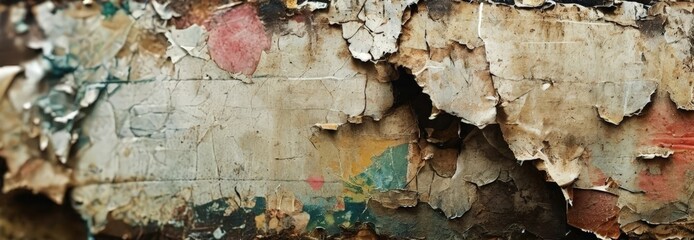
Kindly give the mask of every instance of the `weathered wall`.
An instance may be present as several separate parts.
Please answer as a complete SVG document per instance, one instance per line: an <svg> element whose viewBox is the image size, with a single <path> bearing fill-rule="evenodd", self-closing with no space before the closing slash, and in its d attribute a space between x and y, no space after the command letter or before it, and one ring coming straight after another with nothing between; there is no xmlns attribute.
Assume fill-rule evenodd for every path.
<svg viewBox="0 0 694 240"><path fill-rule="evenodd" d="M366 238L377 236L442 238L523 237L557 239L579 229L599 237L692 238L694 161L691 125L694 121L694 4L687 2L540 1L478 1L418 0L290 1L271 0L242 2L188 1L23 2L4 5L1 9L8 17L3 32L16 46L3 49L3 57L19 58L0 68L1 101L0 152L7 165L3 192L24 187L73 207L85 219L92 233L133 237L135 228L163 232L171 238L210 239L281 235L318 237L339 233Z"/></svg>

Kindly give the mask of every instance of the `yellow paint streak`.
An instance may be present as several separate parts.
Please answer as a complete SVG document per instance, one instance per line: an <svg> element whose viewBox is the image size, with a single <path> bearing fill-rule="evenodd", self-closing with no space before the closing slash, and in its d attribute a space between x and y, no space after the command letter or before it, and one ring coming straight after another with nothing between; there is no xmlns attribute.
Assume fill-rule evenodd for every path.
<svg viewBox="0 0 694 240"><path fill-rule="evenodd" d="M326 212L324 217L326 224L326 225L331 226L329 225L333 225L335 224L335 220L333 214L328 212Z"/></svg>
<svg viewBox="0 0 694 240"><path fill-rule="evenodd" d="M289 9L297 9L298 7L298 1L296 0L285 0L284 3L285 1L285 6Z"/></svg>
<svg viewBox="0 0 694 240"><path fill-rule="evenodd" d="M256 229L263 230L265 230L265 226L266 220L265 214L261 214L257 216L254 219L256 227Z"/></svg>
<svg viewBox="0 0 694 240"><path fill-rule="evenodd" d="M358 175L366 170L372 163L372 159L377 156L381 155L384 151L390 147L394 147L407 142L407 139L385 139L371 136L367 137L354 135L359 137L338 137L336 143L336 147L341 150L340 159L330 162L330 168L340 175L341 180L348 184L352 184L360 187L364 193L351 192L349 186L343 189L343 196L352 198L355 201L366 201L368 197L368 193L373 191L373 186L368 186L366 182L351 178Z"/></svg>
<svg viewBox="0 0 694 240"><path fill-rule="evenodd" d="M347 187L343 189L343 196L351 198L353 201L360 202L365 202L368 198L370 195L370 193L374 191L374 187L370 185L369 185L361 179L356 179L347 183L360 187L362 191L360 192L355 192L351 191L351 188Z"/></svg>
<svg viewBox="0 0 694 240"><path fill-rule="evenodd" d="M351 177L355 176L366 170L367 167L372 164L372 158L381 154L389 147L393 147L406 142L406 139L382 139L366 137L361 138L339 138L337 142L337 147L342 150L341 154L342 164L338 161L340 160L331 162L331 168L335 169L340 175L343 180L347 180Z"/></svg>

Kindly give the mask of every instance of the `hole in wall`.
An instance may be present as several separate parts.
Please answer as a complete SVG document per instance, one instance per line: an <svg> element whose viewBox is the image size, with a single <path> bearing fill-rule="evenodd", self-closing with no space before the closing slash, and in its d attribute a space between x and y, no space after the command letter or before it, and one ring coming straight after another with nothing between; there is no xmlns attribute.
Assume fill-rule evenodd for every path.
<svg viewBox="0 0 694 240"><path fill-rule="evenodd" d="M473 130L477 127L461 122L461 118L455 116L433 107L433 103L429 95L424 92L422 87L416 82L415 77L406 68L398 67L399 78L391 82L394 98L394 107L398 107L402 105L409 105L415 115L419 129L419 135L420 139L424 139L436 144L440 148L457 148L461 143L462 139Z"/></svg>
<svg viewBox="0 0 694 240"><path fill-rule="evenodd" d="M69 193L64 200L64 204L60 205L57 204L47 197L41 194L36 194L26 189L16 189L6 193L0 193L0 220L0 239L54 239L58 240L87 239L87 231L86 224L79 214L74 210L70 204ZM8 170L5 159L0 157L0 172L3 176ZM0 187L2 187L2 178L0 178Z"/></svg>

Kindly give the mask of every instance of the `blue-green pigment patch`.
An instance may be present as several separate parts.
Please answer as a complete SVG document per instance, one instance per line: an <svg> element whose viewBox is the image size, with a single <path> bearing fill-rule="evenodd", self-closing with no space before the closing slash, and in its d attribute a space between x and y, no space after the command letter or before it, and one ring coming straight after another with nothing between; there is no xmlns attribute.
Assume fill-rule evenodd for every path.
<svg viewBox="0 0 694 240"><path fill-rule="evenodd" d="M407 168L408 162L407 158L408 150L408 144L402 144L397 146L388 148L381 154L372 158L372 164L363 172L353 177L351 177L349 181L345 183L345 188L354 193L359 194L370 194L371 190L375 190L384 191L394 189L401 189L405 187L406 183Z"/></svg>

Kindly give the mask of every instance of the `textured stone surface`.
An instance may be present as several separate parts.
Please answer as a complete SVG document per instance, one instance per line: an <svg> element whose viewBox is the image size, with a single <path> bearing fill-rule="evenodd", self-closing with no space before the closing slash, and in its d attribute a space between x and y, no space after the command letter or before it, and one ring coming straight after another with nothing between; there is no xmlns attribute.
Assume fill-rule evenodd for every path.
<svg viewBox="0 0 694 240"><path fill-rule="evenodd" d="M265 0L242 2L190 1L21 2L1 5L3 40L14 47L1 46L16 60L3 60L0 69L0 155L7 165L2 192L31 191L80 214L89 231L100 236L133 237L137 235L181 239L231 239L261 236L364 237L487 238L491 237L555 239L585 233L593 237L692 238L694 165L692 133L694 28L694 4L688 2L538 1L318 1Z"/></svg>

